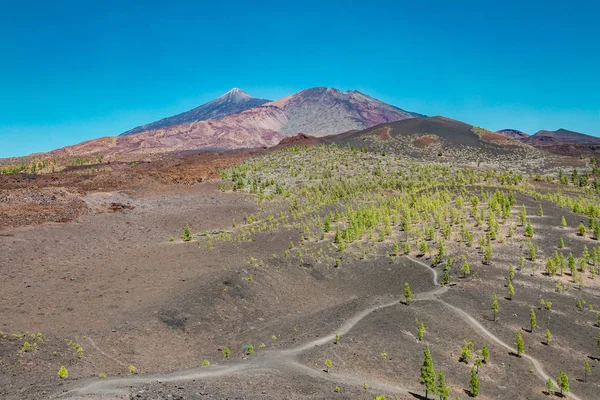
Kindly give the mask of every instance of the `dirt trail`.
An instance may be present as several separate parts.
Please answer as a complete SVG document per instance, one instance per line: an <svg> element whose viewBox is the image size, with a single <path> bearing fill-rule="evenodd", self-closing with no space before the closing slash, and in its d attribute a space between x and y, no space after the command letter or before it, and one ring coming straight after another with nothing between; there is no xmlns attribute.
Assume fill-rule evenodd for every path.
<svg viewBox="0 0 600 400"><path fill-rule="evenodd" d="M400 301L396 300L388 303L374 305L360 312L349 319L338 329L333 333L291 349L266 352L254 355L250 358L228 363L220 366L202 367L183 371L179 371L163 374L153 374L112 378L100 380L96 379L86 379L79 382L80 386L53 397L73 399L84 398L89 399L95 397L104 399L108 396L115 396L119 398L129 392L128 388L135 385L146 384L157 381L164 382L177 382L188 381L234 374L250 370L254 371L264 369L292 370L316 378L349 385L362 386L364 380L354 376L325 373L302 364L296 359L301 353L334 340L336 335L343 335L347 333L362 320L374 311L397 305ZM408 256L404 257L410 261L423 267L432 273L432 279L436 288L413 296L413 301L438 301L461 316L469 325L501 346L511 351L514 349L485 328L474 318L463 310L442 300L439 296L448 291L450 287L444 286L438 286L438 274L437 270L420 261ZM369 386L374 389L397 394L411 395L414 393L405 388L370 382ZM545 382L550 378L538 360L528 355L521 356L530 361L533 365L536 372ZM565 394L575 400L582 400L572 393Z"/></svg>

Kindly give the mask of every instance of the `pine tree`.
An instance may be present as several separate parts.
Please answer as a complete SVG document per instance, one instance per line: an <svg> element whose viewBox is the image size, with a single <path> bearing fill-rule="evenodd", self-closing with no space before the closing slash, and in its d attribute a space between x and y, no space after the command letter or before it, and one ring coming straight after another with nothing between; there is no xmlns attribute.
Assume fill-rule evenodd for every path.
<svg viewBox="0 0 600 400"><path fill-rule="evenodd" d="M428 393L435 394L436 389L435 382L436 376L431 355L430 350L427 344L424 353L424 359L423 364L421 368L420 379L420 384L425 386L425 398L428 399Z"/></svg>
<svg viewBox="0 0 600 400"><path fill-rule="evenodd" d="M467 260L466 259L462 267L463 277L464 278L466 278L466 276L470 275L470 267Z"/></svg>
<svg viewBox="0 0 600 400"><path fill-rule="evenodd" d="M181 239L185 241L191 241L192 239L191 229L190 228L188 224L186 224L183 234L181 235Z"/></svg>
<svg viewBox="0 0 600 400"><path fill-rule="evenodd" d="M445 268L444 267L444 272L442 284L445 285L449 283L450 277L449 273L450 269L450 268L447 264Z"/></svg>
<svg viewBox="0 0 600 400"><path fill-rule="evenodd" d="M482 359L478 358L475 359L476 372L478 375L478 370L481 365L482 365L483 361Z"/></svg>
<svg viewBox="0 0 600 400"><path fill-rule="evenodd" d="M509 281L508 284L508 289L509 299L513 300L512 299L512 298L515 294L514 286L512 285L512 281Z"/></svg>
<svg viewBox="0 0 600 400"><path fill-rule="evenodd" d="M464 343L461 349L461 355L459 359L459 361L464 362L468 364L468 361L471 359L472 355L472 349L474 346L472 342L468 342L464 341Z"/></svg>
<svg viewBox="0 0 600 400"><path fill-rule="evenodd" d="M509 264L509 280L513 280L515 276L514 268L512 264Z"/></svg>
<svg viewBox="0 0 600 400"><path fill-rule="evenodd" d="M524 266L525 260L523 256L520 256L519 259L519 270L521 270Z"/></svg>
<svg viewBox="0 0 600 400"><path fill-rule="evenodd" d="M562 216L561 223L561 228L563 228L563 229L567 227L567 223L565 218L566 217Z"/></svg>
<svg viewBox="0 0 600 400"><path fill-rule="evenodd" d="M565 394L563 393L568 393L570 389L569 386L569 380L567 375L564 371L560 370L559 375L559 376L556 381L561 391L561 395Z"/></svg>
<svg viewBox="0 0 600 400"><path fill-rule="evenodd" d="M543 216L544 215L543 211L542 204L539 204L538 210L538 214L539 216Z"/></svg>
<svg viewBox="0 0 600 400"><path fill-rule="evenodd" d="M230 357L231 353L230 349L228 348L230 347L225 346L223 349L223 354L225 359L228 359Z"/></svg>
<svg viewBox="0 0 600 400"><path fill-rule="evenodd" d="M445 376L443 372L439 371L437 378L438 378L437 392L440 397L440 400L448 400L450 392L451 392L451 387L447 385L446 386Z"/></svg>
<svg viewBox="0 0 600 400"><path fill-rule="evenodd" d="M409 283L407 282L405 282L404 289L405 299L405 303L409 305L412 300L412 295Z"/></svg>
<svg viewBox="0 0 600 400"><path fill-rule="evenodd" d="M480 384L477 373L475 367L473 367L471 371L471 375L469 385L470 390L470 394L472 397L476 397L479 395L480 389Z"/></svg>
<svg viewBox="0 0 600 400"><path fill-rule="evenodd" d="M497 298L496 294L493 294L492 296L492 300L491 309L493 312L493 320L496 321L496 315L499 309L498 301Z"/></svg>
<svg viewBox="0 0 600 400"><path fill-rule="evenodd" d="M418 336L420 341L422 341L423 340L424 334L426 331L423 321L419 321L418 318L416 321L418 325Z"/></svg>
<svg viewBox="0 0 600 400"><path fill-rule="evenodd" d="M547 330L546 328L545 334L546 344L549 345L552 341L552 335L548 328Z"/></svg>
<svg viewBox="0 0 600 400"><path fill-rule="evenodd" d="M582 223L580 223L577 229L577 232L579 236L585 236L586 232L586 228L584 224Z"/></svg>
<svg viewBox="0 0 600 400"><path fill-rule="evenodd" d="M565 244L563 239L562 236L559 240L558 248L561 249L565 247Z"/></svg>
<svg viewBox="0 0 600 400"><path fill-rule="evenodd" d="M326 359L325 362L326 370L324 371L328 372L329 368L333 366L332 362L330 361L332 360Z"/></svg>
<svg viewBox="0 0 600 400"><path fill-rule="evenodd" d="M517 332L516 334L516 338L515 342L514 342L518 358L519 357L524 353L524 342L522 336L520 332Z"/></svg>
<svg viewBox="0 0 600 400"><path fill-rule="evenodd" d="M531 307L530 310L530 332L533 332L533 328L538 326L537 325L536 315L533 307Z"/></svg>
<svg viewBox="0 0 600 400"><path fill-rule="evenodd" d="M525 232L525 236L530 238L533 237L534 233L533 228L529 220L528 222L527 220Z"/></svg>
<svg viewBox="0 0 600 400"><path fill-rule="evenodd" d="M553 395L554 393L554 384L551 378L549 378L546 382L546 386L550 395Z"/></svg>
<svg viewBox="0 0 600 400"><path fill-rule="evenodd" d="M488 346L484 346L481 351L484 363L488 361L490 356L489 351L487 347Z"/></svg>
<svg viewBox="0 0 600 400"><path fill-rule="evenodd" d="M524 205L522 205L521 209L520 218L520 222L521 226L524 226L526 221L526 210Z"/></svg>

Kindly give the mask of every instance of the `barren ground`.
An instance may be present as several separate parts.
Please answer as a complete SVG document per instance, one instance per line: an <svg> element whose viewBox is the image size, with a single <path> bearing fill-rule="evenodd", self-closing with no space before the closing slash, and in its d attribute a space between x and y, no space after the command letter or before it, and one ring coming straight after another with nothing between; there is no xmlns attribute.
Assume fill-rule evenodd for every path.
<svg viewBox="0 0 600 400"><path fill-rule="evenodd" d="M294 189L289 197L258 200L253 190L235 191L218 178L217 169L229 167L247 156L237 155L219 160L165 162L159 167L138 165L129 173L108 172L90 176L39 177L34 186L23 177L3 177L0 201L0 397L10 399L64 398L69 399L173 398L194 399L372 399L376 393L397 399L424 398L418 375L426 343L431 348L435 369L445 371L452 397L468 398L470 373L476 355L467 363L458 361L464 341L473 341L476 351L487 345L491 358L479 368L482 399L545 399L545 381L563 370L569 374L571 394L575 399L594 399L600 391L596 315L600 307L600 278L582 270L583 289L568 272L551 277L544 274L545 260L557 251L580 258L585 243L591 253L599 241L575 234L579 222L589 223L587 216L510 188L479 182L454 191L464 196L465 207L455 206L476 238L470 247L458 239L460 228L457 222L444 244L454 260L449 285L441 286L445 261L432 268L432 258L439 247L442 227L437 225L425 257L417 249L435 212L413 205L424 217L413 216L410 253L390 257L393 242L402 244L407 236L399 221L390 221L390 233L382 233L387 224L378 224L373 237L367 232L342 252L334 241L336 227L344 227L343 217L323 236L318 222L337 209L343 215L348 205L385 204L388 209L398 206L386 201L402 195L403 189L355 195L333 203L304 201L294 217ZM477 238L487 233L487 225L474 226L469 198L486 190L492 196L497 187L516 196L509 218L501 223L491 262L483 264ZM285 189L297 188L329 168L329 159L312 154L304 168L292 152L260 157L265 163L252 169L245 178L261 184L275 176ZM518 222L521 203L536 234L531 239L539 248L537 262L527 260L512 280L516 295L507 295L508 263L517 267L520 254L528 258L525 230ZM384 156L379 164L369 154L357 156L395 172L401 167ZM519 187L542 192L557 190L557 183L544 186L525 180ZM344 152L336 173L352 177L362 162L344 166ZM186 242L179 238L186 224L196 233L219 230ZM421 171L409 164L405 169L418 176L450 174L446 169ZM513 343L518 330L525 340L525 355L516 357ZM438 207L445 222L457 202L455 197ZM435 201L437 194L414 192L413 202ZM499 313L493 322L490 307L492 293L499 297ZM405 282L409 282L414 298L409 305L402 303ZM529 308L536 309L538 327L529 333ZM471 275L461 278L463 255L471 264ZM416 318L427 327L423 340L418 340ZM62 365L69 371L68 379L60 380L57 374ZM544 329L552 331L554 341L545 345ZM255 354L245 354L244 345L253 344ZM225 360L222 349L228 345L232 356ZM585 377L584 360L589 360L591 371ZM557 249L559 236L565 240L565 249ZM550 311L541 304L541 298L553 304ZM37 349L24 350L24 343L36 344ZM561 216L566 217L567 228L560 228ZM575 307L578 299L585 302L581 311ZM556 291L556 282L561 282L566 290ZM545 216L536 216L539 203ZM516 231L507 238L509 225ZM299 169L285 168L286 161Z"/></svg>

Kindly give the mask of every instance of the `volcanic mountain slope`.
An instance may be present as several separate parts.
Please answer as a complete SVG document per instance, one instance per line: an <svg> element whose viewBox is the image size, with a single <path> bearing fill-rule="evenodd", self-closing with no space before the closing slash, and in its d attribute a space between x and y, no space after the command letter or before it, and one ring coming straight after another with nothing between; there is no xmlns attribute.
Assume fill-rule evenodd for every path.
<svg viewBox="0 0 600 400"><path fill-rule="evenodd" d="M56 156L68 155L73 156L122 155L148 156L155 154L169 153L204 149L205 150L226 150L268 147L276 145L284 137L277 132L287 120L287 116L282 110L272 106L260 106L245 111L241 113L225 117L219 120L202 121L142 132L134 135L101 138L85 142L53 151L49 155Z"/></svg>
<svg viewBox="0 0 600 400"><path fill-rule="evenodd" d="M509 138L520 139L518 140L523 139L529 137L529 135L521 131L513 129L505 129L497 131L497 133L501 134Z"/></svg>
<svg viewBox="0 0 600 400"><path fill-rule="evenodd" d="M354 90L343 92L333 88L317 87L302 91L269 104L280 108L285 111L289 119L279 132L289 137L300 133L318 137L340 133L352 130L360 130L384 123L419 117L423 117L423 115L406 111L373 98Z"/></svg>
<svg viewBox="0 0 600 400"><path fill-rule="evenodd" d="M273 146L286 136L302 133L318 137L361 129L385 122L420 117L420 114L410 113L355 91L342 92L336 89L321 87L302 91L288 97L221 118L182 124L114 137L106 137L63 148L50 153L50 156L69 156L73 157L111 155L144 156L138 159L147 158L154 155L183 151L248 149ZM247 97L240 91L232 91L226 97L231 99L220 103L232 104L234 100Z"/></svg>
<svg viewBox="0 0 600 400"><path fill-rule="evenodd" d="M572 144L576 145L583 144L600 144L600 138L564 129L558 129L560 130L552 131L542 130L523 140L523 142L536 146L544 146L564 144Z"/></svg>
<svg viewBox="0 0 600 400"><path fill-rule="evenodd" d="M248 109L263 105L271 100L253 98L238 88L234 88L218 98L186 112L159 120L151 123L136 127L122 134L121 136L131 135L145 131L159 129L177 125L213 119L221 119L226 116L240 113Z"/></svg>
<svg viewBox="0 0 600 400"><path fill-rule="evenodd" d="M512 166L515 161L519 161L519 165L523 167L529 166L538 168L550 161L554 161L554 156L516 140L511 139L497 133L444 117L438 116L423 118L414 118L380 125L361 131L325 138L329 142L333 142L341 144L349 144L362 147L366 146L369 150L395 154L422 160L441 162L472 163L479 162L492 164Z"/></svg>

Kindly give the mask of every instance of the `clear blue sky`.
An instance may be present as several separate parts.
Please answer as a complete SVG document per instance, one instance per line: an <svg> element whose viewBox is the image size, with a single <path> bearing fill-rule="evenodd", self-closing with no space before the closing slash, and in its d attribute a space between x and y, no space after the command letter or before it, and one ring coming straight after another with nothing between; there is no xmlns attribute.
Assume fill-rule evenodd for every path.
<svg viewBox="0 0 600 400"><path fill-rule="evenodd" d="M359 90L405 109L431 115L442 115L491 129L514 128L533 133L538 130L563 128L600 136L600 8L596 1L374 1L188 1L24 1L4 3L0 14L0 157L44 151L102 136L118 134L133 127L195 107L236 86L256 97L275 99L309 87L322 86Z"/></svg>

